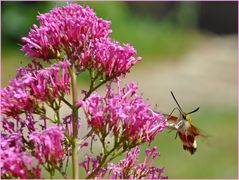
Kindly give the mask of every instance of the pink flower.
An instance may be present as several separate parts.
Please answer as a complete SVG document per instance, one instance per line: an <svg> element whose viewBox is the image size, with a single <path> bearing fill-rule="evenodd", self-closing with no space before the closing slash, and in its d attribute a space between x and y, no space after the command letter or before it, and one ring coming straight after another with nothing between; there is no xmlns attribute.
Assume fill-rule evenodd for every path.
<svg viewBox="0 0 239 180"><path fill-rule="evenodd" d="M1 90L1 109L2 113L7 115L9 116L17 114L24 112L25 109L31 110L32 109L35 107L34 99L30 96L30 90L26 88L25 82L26 82L24 78L22 79L15 79L11 81L9 85L5 88Z"/></svg>
<svg viewBox="0 0 239 180"><path fill-rule="evenodd" d="M96 92L91 95L85 102L83 101L79 102L79 105L83 105L83 108L89 125L96 133L107 132L111 133L115 135L120 136L126 141L134 143L152 142L155 136L166 128L166 121L163 115L154 112L147 103L144 102L141 96L137 94L137 86L134 84L129 84L122 89L120 89L115 93L112 88L108 88L105 96L103 97Z"/></svg>
<svg viewBox="0 0 239 180"><path fill-rule="evenodd" d="M63 139L64 134L60 127L54 126L52 126L41 133L39 132L34 132L29 136L29 140L33 142L34 143L35 151L35 155L37 158L41 163L50 162L54 164L60 161L64 158L64 152L61 143Z"/></svg>
<svg viewBox="0 0 239 180"><path fill-rule="evenodd" d="M2 117L1 120L1 127L3 128L2 131L5 131L11 134L12 133L14 132L15 124L8 119L10 118Z"/></svg>
<svg viewBox="0 0 239 180"><path fill-rule="evenodd" d="M23 37L22 40L24 43L22 49L29 56L40 58L48 62L52 59L60 60L67 57L72 63L78 60L77 66L79 71L84 71L85 69L92 70L98 73L103 73L101 77L114 77L126 74L134 64L141 60L141 57L134 57L137 52L131 45L127 44L121 46L119 42L111 40L108 36L111 32L110 27L110 22L97 17L93 10L86 6L84 9L82 6L75 4L70 4L64 7L56 8L45 14L42 14L37 17L40 23L40 26L34 25L33 26L27 37Z"/></svg>
<svg viewBox="0 0 239 180"><path fill-rule="evenodd" d="M1 157L0 165L3 178L40 178L41 171L41 165L47 164L46 170L53 174L57 167L61 171L66 156L74 155L74 147L78 148L78 153L83 148L88 146L87 138L92 135L92 144L96 135L102 143L103 153L95 158L86 155L85 160L79 164L73 158L72 164L79 165L84 169L89 177L103 178L106 174L114 178L162 178L163 168L153 167L154 159L160 155L155 148L146 151L144 163L138 164L139 145L146 142L151 143L157 135L166 128L167 122L163 115L153 111L149 104L145 102L138 92L138 87L133 83L127 85L123 88L120 88L119 77L124 77L141 58L136 56L137 52L130 44L121 44L108 36L112 32L110 28L111 22L98 18L92 9L72 3L64 7L55 8L49 12L38 16L39 26L34 25L26 37L21 38L24 44L21 49L30 57L42 59L50 64L55 60L57 63L45 68L35 58L27 67L18 69L16 77L11 81L7 87L1 90L1 102L0 107L4 115L1 121L3 129L0 153ZM85 97L79 102L77 108L61 98L70 92L71 77L79 74L84 71L89 71L91 81L89 91L84 91ZM44 103L50 106L55 110L55 116L59 117L61 112L56 112L61 100L70 106L73 113L63 118L63 122L57 122L58 126L47 127L46 119L51 119L46 112ZM80 118L74 113L81 107L85 114L88 125L92 130L78 142L75 131L81 127ZM107 81L110 81L104 97L93 91ZM127 151L126 157L117 164L111 164L107 167L108 161ZM113 149L109 150L110 146L109 135L114 138ZM72 80L72 94L77 89ZM116 91L111 85L117 79ZM35 114L39 115L41 121L35 121ZM78 123L76 129L73 122L78 117ZM37 127L41 127L42 131L37 131ZM132 151L128 151L134 147L137 147ZM66 172L60 172L65 176Z"/></svg>
<svg viewBox="0 0 239 180"><path fill-rule="evenodd" d="M58 8L55 8L48 13L41 14L36 18L40 21L40 26L34 25L27 37L23 37L22 40L25 44L21 49L26 52L27 55L43 59L48 62L50 59L58 57L60 52L64 51L68 55L69 55L75 52L79 52L82 48L88 46L89 40L97 39L108 36L112 31L109 29L111 24L110 22L97 17L93 10L87 6L84 8L79 5L72 3L66 6Z"/></svg>
<svg viewBox="0 0 239 180"><path fill-rule="evenodd" d="M40 178L40 168L39 164L36 163L36 158L32 157L30 153L26 152L23 151L24 146L22 142L22 136L21 134L13 133L13 134L6 136L2 136L1 141L1 145L0 152L1 160L0 164L1 170L1 177L4 178L18 178L18 177L23 179L36 178Z"/></svg>
<svg viewBox="0 0 239 180"><path fill-rule="evenodd" d="M85 171L88 175L99 166L99 158L94 158L87 155L85 155L85 162L84 160L81 164L80 162L80 166L84 168Z"/></svg>
<svg viewBox="0 0 239 180"><path fill-rule="evenodd" d="M144 178L151 179L163 179L167 178L162 175L163 171L163 168L154 167L153 164L154 159L160 155L160 153L155 151L158 149L155 147L151 149L147 149L145 158L144 163L142 163L138 164L138 160L139 152L140 152L139 147L136 147L133 151L129 151L126 153L126 157L117 164L112 164L114 163L109 164L108 169L112 179L140 179Z"/></svg>
<svg viewBox="0 0 239 180"><path fill-rule="evenodd" d="M71 65L67 59L57 64L54 64L50 67L44 69L38 70L33 70L29 68L20 68L15 79L13 79L7 87L1 90L1 107L2 113L11 116L25 112L23 111L32 112L36 107L38 102L52 100L59 97L62 94L69 93L70 89L70 76L66 68Z"/></svg>
<svg viewBox="0 0 239 180"><path fill-rule="evenodd" d="M112 175L112 179L116 179L119 178L124 179L128 179L131 173L132 173L132 177L130 178L134 178L134 174L131 171L137 164L139 152L140 151L139 147L137 147L132 151L128 151L126 154L126 158L120 161L119 164L115 164L111 163L108 167L109 173L110 174Z"/></svg>
<svg viewBox="0 0 239 180"><path fill-rule="evenodd" d="M89 175L99 166L100 158L98 155L96 158L95 158L88 156L90 155L85 155L85 159L84 161L80 163L80 167L82 167L85 171L87 175ZM101 179L102 178L104 177L107 172L107 168L104 168L102 167L97 174L96 177Z"/></svg>
<svg viewBox="0 0 239 180"><path fill-rule="evenodd" d="M40 116L40 117L35 116L31 113L30 112L26 112L23 114L15 115L12 117L3 116L1 120L0 119L2 129L2 133L6 134L19 133L23 134L28 133L28 134L33 132L36 131L37 127L39 126L43 128L44 130L46 127L46 119Z"/></svg>
<svg viewBox="0 0 239 180"><path fill-rule="evenodd" d="M72 124L73 118L72 114L65 116L63 119L64 128L65 130L68 134L69 135L73 135L73 129ZM78 128L80 129L82 126L80 117L78 117Z"/></svg>
<svg viewBox="0 0 239 180"><path fill-rule="evenodd" d="M117 75L118 76L122 74L126 74L134 64L141 60L141 57L136 57L135 59L134 54L135 56L137 52L131 45L127 44L123 45L125 46L121 46L119 42L115 41L114 43L110 38L103 38L99 39L96 39L94 44L93 51L93 56L94 58L93 65L96 70L103 69L105 73L106 76L109 77L113 75Z"/></svg>
<svg viewBox="0 0 239 180"><path fill-rule="evenodd" d="M125 43L122 47L120 43L109 38L100 38L90 42L90 45L83 49L81 53L78 55L76 55L78 59L79 63L81 67L81 70L94 68L93 69L97 72L103 72L105 77L119 76L123 74L124 75L129 72L129 71L134 64L141 60L141 57L134 57L137 53L137 51L130 45Z"/></svg>

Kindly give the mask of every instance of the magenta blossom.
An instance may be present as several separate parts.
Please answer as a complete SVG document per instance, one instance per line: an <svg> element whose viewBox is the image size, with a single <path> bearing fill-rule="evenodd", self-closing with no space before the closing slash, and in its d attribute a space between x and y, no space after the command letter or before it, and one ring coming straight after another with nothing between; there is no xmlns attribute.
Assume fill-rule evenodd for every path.
<svg viewBox="0 0 239 180"><path fill-rule="evenodd" d="M25 44L21 49L26 52L27 55L35 57L44 59L46 61L53 59L58 58L60 53L62 53L62 49L67 55L69 55L75 52L76 54L84 48L87 47L90 40L98 39L104 37L105 37L111 33L110 27L111 23L110 22L97 17L94 11L87 6L85 8L79 5L70 3L69 5L51 10L49 13L41 14L37 17L40 23L39 28L37 25L33 25L33 27L29 33L27 37L22 38L22 40Z"/></svg>
<svg viewBox="0 0 239 180"><path fill-rule="evenodd" d="M64 152L61 144L63 139L64 134L60 127L55 126L52 126L41 133L39 132L32 132L34 133L30 134L29 139L32 143L33 142L35 149L35 155L39 161L43 163L48 162L55 164L60 161L63 160L64 156Z"/></svg>
<svg viewBox="0 0 239 180"><path fill-rule="evenodd" d="M83 105L83 108L89 125L97 134L103 132L108 132L118 136L120 135L124 140L128 140L136 144L146 142L146 141L151 142L158 133L162 131L166 128L166 121L163 115L154 112L147 103L144 102L141 96L137 94L137 86L134 84L129 84L121 90L119 86L116 94L112 88L108 88L105 96L103 97L96 92L91 95L86 101L79 102L79 105Z"/></svg>
<svg viewBox="0 0 239 180"><path fill-rule="evenodd" d="M85 159L84 161L80 163L80 165L85 171L88 176L90 174L99 166L100 158L99 156L95 158L88 156L90 155L85 155ZM103 178L107 172L107 168L101 168L101 169L97 174L96 176L99 178Z"/></svg>
<svg viewBox="0 0 239 180"><path fill-rule="evenodd" d="M35 158L31 156L32 155L28 152L23 151L25 147L23 146L22 139L22 135L17 133L14 133L8 136L3 136L2 134L1 141L1 145L0 152L1 160L0 164L1 170L1 177L9 178L10 177L19 177L23 179L36 178L40 178L40 167Z"/></svg>
<svg viewBox="0 0 239 180"><path fill-rule="evenodd" d="M86 171L86 178L126 178L133 179L148 178L152 179L165 177L162 176L163 168L154 167L154 159L160 155L155 148L145 151L146 155L143 163L138 164L139 146L146 142L149 146L157 135L167 127L167 121L163 115L154 111L148 103L144 101L138 91L138 87L133 83L128 84L121 89L120 84L120 79L126 76L134 65L141 60L133 46L118 42L110 38L111 29L110 28L111 22L97 17L94 11L87 6L83 7L73 3L62 7L55 8L48 13L37 16L40 25L34 25L26 37L22 37L23 45L21 50L33 58L32 63L25 67L18 69L16 77L10 81L9 85L0 91L1 99L0 107L3 114L1 122L3 129L0 153L1 157L1 178L41 178L41 168L45 169L53 179L56 171L66 179L70 178L79 179L79 166ZM86 155L84 161L79 164L79 156L83 149L89 147L92 153L95 141L101 142L101 154ZM89 75L90 83L88 90L82 89L83 97L79 95L79 88L78 75ZM126 152L126 157L118 163L110 165L110 162ZM99 95L96 90L106 83L106 92L104 96ZM79 128L86 124L90 129L86 134L79 133ZM68 176L69 164L72 165L72 176ZM85 117L85 124L81 116L80 109ZM42 66L47 63L47 67ZM45 61L42 65L41 60Z"/></svg>
<svg viewBox="0 0 239 180"><path fill-rule="evenodd" d="M87 69L91 69L93 68L97 73L102 72L103 72L106 77L119 76L124 73L124 75L129 72L130 68L135 64L141 60L141 57L134 57L137 53L137 52L131 45L127 44L121 45L120 43L109 38L100 38L90 42L88 46L84 48L82 52L78 55L76 55L77 60L78 59L81 69L82 70Z"/></svg>
<svg viewBox="0 0 239 180"><path fill-rule="evenodd" d="M53 64L51 67L39 70L34 70L27 68L21 68L18 72L16 78L12 80L8 86L1 90L1 109L2 113L11 116L21 113L25 111L32 112L36 107L38 102L51 100L51 101L58 97L62 94L69 93L70 89L70 76L67 69L70 65L69 61L65 60L57 64Z"/></svg>
<svg viewBox="0 0 239 180"><path fill-rule="evenodd" d="M93 65L95 69L103 69L105 73L106 76L108 76L126 74L134 64L141 60L141 57L136 57L135 59L134 54L135 56L137 52L131 45L127 44L123 45L125 46L121 46L119 42L115 41L114 43L110 38L102 38L97 40L96 39L93 50L94 58Z"/></svg>
<svg viewBox="0 0 239 180"><path fill-rule="evenodd" d="M111 175L112 179L140 179L144 178L151 179L163 179L167 178L162 175L163 171L163 168L158 168L153 166L154 161L160 154L161 153L157 152L156 153L157 147L155 147L151 149L147 149L145 152L146 154L145 159L143 163L138 164L139 148L140 147L136 147L133 151L128 151L125 158L118 163L120 164L115 164L111 163L108 167L109 173Z"/></svg>
<svg viewBox="0 0 239 180"><path fill-rule="evenodd" d="M37 130L38 129L37 126L41 126L43 128L41 129L46 129L46 119L43 118L45 117L38 116L34 116L32 113L26 112L23 114L15 115L12 117L3 116L1 120L2 133L6 134L6 135L14 133L31 133Z"/></svg>
<svg viewBox="0 0 239 180"><path fill-rule="evenodd" d="M69 134L67 135L72 135L73 134L73 130L72 125L73 118L72 114L70 115L68 115L63 118L63 122L65 131ZM82 126L80 116L78 119L78 128L81 128Z"/></svg>
<svg viewBox="0 0 239 180"><path fill-rule="evenodd" d="M82 6L75 4L70 4L64 7L54 9L48 13L39 15L38 18L41 26L34 25L27 37L22 38L22 40L25 44L22 49L27 55L38 58L41 58L46 61L50 62L50 59L55 59L60 60L66 56L61 56L65 53L68 59L73 62L78 61L77 67L81 71L87 69L89 70L93 68L97 73L104 73L100 76L112 77L120 76L122 74L126 74L135 63L142 59L139 57L134 57L137 52L132 46L128 44L121 46L119 42L114 41L107 36L111 33L110 26L110 22L97 17L93 10L88 7L83 8Z"/></svg>

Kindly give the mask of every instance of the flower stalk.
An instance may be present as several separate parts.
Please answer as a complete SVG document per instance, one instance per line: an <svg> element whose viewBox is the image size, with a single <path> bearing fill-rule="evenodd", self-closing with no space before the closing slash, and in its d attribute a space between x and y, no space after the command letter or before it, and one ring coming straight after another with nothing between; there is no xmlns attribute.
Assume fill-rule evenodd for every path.
<svg viewBox="0 0 239 180"><path fill-rule="evenodd" d="M72 96L72 101L73 105L72 114L73 119L72 124L73 129L72 146L72 175L74 179L78 179L79 177L78 171L79 173L78 166L78 160L77 145L78 129L77 124L78 126L78 113L77 102L78 98L77 87L77 83L76 72L74 64L72 66L72 71L70 72L71 76Z"/></svg>

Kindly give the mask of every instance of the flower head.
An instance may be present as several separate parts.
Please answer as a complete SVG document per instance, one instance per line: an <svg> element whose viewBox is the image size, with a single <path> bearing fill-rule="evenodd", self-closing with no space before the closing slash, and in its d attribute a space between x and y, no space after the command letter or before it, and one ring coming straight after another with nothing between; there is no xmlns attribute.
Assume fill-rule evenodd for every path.
<svg viewBox="0 0 239 180"><path fill-rule="evenodd" d="M26 52L27 55L43 59L48 62L50 59L59 57L63 50L68 56L72 53L80 51L84 47L88 46L89 41L100 38L105 37L111 33L110 27L111 23L110 22L97 17L94 11L87 6L85 8L79 5L72 3L66 6L52 9L49 13L41 14L36 18L41 22L39 26L35 25L34 24L32 28L27 37L22 38L22 41L26 44L22 46L22 50Z"/></svg>
<svg viewBox="0 0 239 180"><path fill-rule="evenodd" d="M66 68L70 66L70 62L66 60L56 64L54 64L50 67L44 69L38 70L33 70L29 68L19 68L16 78L12 80L8 86L1 90L0 95L1 93L1 107L2 113L9 116L13 116L21 113L25 111L31 112L35 110L38 102L52 100L60 96L65 93L68 93L70 89L70 76Z"/></svg>
<svg viewBox="0 0 239 180"><path fill-rule="evenodd" d="M97 169L100 163L100 158L99 156L95 157L96 158L90 156L86 154L85 156L85 160L84 161L80 163L80 165L85 171L87 175L90 175L93 171ZM103 178L107 172L107 168L101 167L96 176L98 178Z"/></svg>
<svg viewBox="0 0 239 180"><path fill-rule="evenodd" d="M39 132L32 132L34 133L30 134L29 139L32 143L33 142L35 149L35 155L38 159L41 163L48 162L54 163L53 164L58 162L64 158L64 154L63 149L61 144L64 134L63 136L63 132L60 127L56 127L52 126L41 133Z"/></svg>
<svg viewBox="0 0 239 180"><path fill-rule="evenodd" d="M2 136L1 141L0 154L1 160L0 164L1 170L1 177L6 178L15 178L19 177L23 179L36 178L40 178L40 169L39 164L36 163L36 158L32 157L30 153L26 152L23 151L24 145L22 141L22 135L17 133L13 133L13 134L6 136Z"/></svg>
<svg viewBox="0 0 239 180"><path fill-rule="evenodd" d="M166 126L166 121L162 114L155 113L150 107L147 103L145 103L141 96L137 94L137 86L134 84L129 84L122 89L120 89L115 93L113 89L109 87L104 97L100 96L98 93L94 93L85 101L78 103L83 105L83 108L89 125L96 133L100 133L101 131L110 132L115 135L120 136L126 140L132 142L136 144L146 142L146 141L151 142L157 134L163 130Z"/></svg>
<svg viewBox="0 0 239 180"><path fill-rule="evenodd" d="M123 47L118 41L113 41L109 38L102 38L95 40L95 41L93 49L93 56L94 62L93 60L93 65L95 69L103 69L106 77L114 76L118 76L122 74L126 74L134 64L141 60L141 57L134 57L137 53L137 52L131 45L127 44L126 43Z"/></svg>
<svg viewBox="0 0 239 180"><path fill-rule="evenodd" d="M108 167L109 173L112 177L112 179L119 179L117 178L124 179L140 179L144 178L151 179L163 179L168 178L162 175L163 171L163 168L155 167L153 166L153 162L155 158L159 156L160 152L156 152L157 148L155 147L151 149L147 149L145 152L146 154L145 159L143 163L138 164L138 159L139 153L140 151L138 146L131 151L126 152L126 157L117 164L110 163Z"/></svg>
<svg viewBox="0 0 239 180"><path fill-rule="evenodd" d="M36 18L40 21L40 26L34 25L32 28L27 37L23 37L22 40L24 44L22 49L29 56L40 58L50 63L52 59L62 60L64 58L69 59L72 63L76 61L78 62L77 66L80 71L93 69L103 77L115 77L126 74L135 63L141 60L141 57L134 57L136 54L136 50L131 45L127 44L122 46L119 42L114 41L107 36L111 33L110 22L97 17L94 11L87 6L85 8L76 4L70 4L64 7L55 8L48 13L41 14Z"/></svg>

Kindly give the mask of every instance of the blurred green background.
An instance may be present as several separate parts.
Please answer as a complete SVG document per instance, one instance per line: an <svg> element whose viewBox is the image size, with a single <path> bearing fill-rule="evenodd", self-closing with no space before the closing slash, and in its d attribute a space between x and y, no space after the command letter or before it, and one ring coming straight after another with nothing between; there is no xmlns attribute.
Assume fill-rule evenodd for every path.
<svg viewBox="0 0 239 180"><path fill-rule="evenodd" d="M139 55L143 57L143 61L136 65L128 76L122 82L137 82L144 97L158 111L169 113L176 105L170 94L171 89L186 112L190 111L200 105L200 111L192 115L195 124L208 135L208 139L198 139L198 151L192 156L183 150L182 145L179 139L174 140L175 132L160 134L152 145L158 146L161 153L156 165L165 167L165 175L174 178L237 178L238 160L238 146L237 80L237 2L231 2L81 2L82 5L88 4L95 10L98 16L112 21L112 38L125 43L131 43L137 50ZM27 64L30 60L20 50L21 45L20 38L27 35L33 23L37 24L36 14L48 12L53 7L65 5L65 2L1 2L1 18L2 22L1 37L1 73L1 84L4 88L15 75L16 68ZM80 83L82 87L88 86L84 76Z"/></svg>

